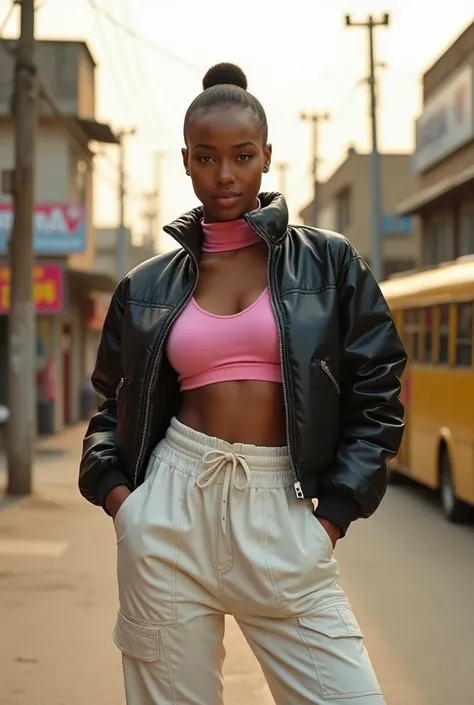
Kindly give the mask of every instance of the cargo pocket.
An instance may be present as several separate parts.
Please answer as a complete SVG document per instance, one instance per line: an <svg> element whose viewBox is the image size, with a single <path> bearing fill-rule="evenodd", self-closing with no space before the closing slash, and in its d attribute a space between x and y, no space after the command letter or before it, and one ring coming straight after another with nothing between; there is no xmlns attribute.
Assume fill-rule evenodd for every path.
<svg viewBox="0 0 474 705"><path fill-rule="evenodd" d="M341 605L331 604L317 612L298 618L301 639L308 650L320 684L323 699L332 700L377 695L381 696L381 690L363 642L363 635L350 607L345 604ZM376 703L383 703L382 696Z"/></svg>
<svg viewBox="0 0 474 705"><path fill-rule="evenodd" d="M146 626L132 621L127 618L119 611L113 635L113 641L122 653L137 661L150 663L159 661L162 655L162 651L160 627L156 626Z"/></svg>

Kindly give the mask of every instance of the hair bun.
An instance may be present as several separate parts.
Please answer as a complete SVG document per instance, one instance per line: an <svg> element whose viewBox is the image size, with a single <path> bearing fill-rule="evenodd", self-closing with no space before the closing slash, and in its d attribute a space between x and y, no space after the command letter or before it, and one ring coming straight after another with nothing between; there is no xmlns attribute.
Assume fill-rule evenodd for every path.
<svg viewBox="0 0 474 705"><path fill-rule="evenodd" d="M240 67L234 64L224 62L211 67L206 73L202 81L203 91L217 85L234 85L246 90L248 85L246 75Z"/></svg>

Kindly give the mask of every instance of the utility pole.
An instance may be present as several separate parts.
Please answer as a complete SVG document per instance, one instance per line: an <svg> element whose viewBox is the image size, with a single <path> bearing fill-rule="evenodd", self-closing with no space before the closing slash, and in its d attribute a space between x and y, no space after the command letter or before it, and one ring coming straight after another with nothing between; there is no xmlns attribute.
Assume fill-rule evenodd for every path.
<svg viewBox="0 0 474 705"><path fill-rule="evenodd" d="M35 58L35 15L34 0L21 0L20 36L15 51L15 69L12 107L13 111L15 163L11 181L13 200L14 221L9 246L9 258L11 277L11 296L8 329L9 344L8 349L8 401L10 414L7 441L8 473L8 495L26 495L31 493L36 431L36 395L35 391L36 327L33 282L34 255L33 232L33 222L35 191L35 148L38 104L38 79Z"/></svg>
<svg viewBox="0 0 474 705"><path fill-rule="evenodd" d="M383 273L382 268L381 233L382 195L381 172L380 155L378 147L377 103L374 38L374 28L382 26L388 26L390 22L390 15L386 13L378 21L371 14L365 22L353 22L350 15L345 16L346 27L362 27L368 29L369 67L370 74L368 78L370 101L371 135L372 148L371 155L371 226L372 244L371 269L376 279L381 280Z"/></svg>
<svg viewBox="0 0 474 705"><path fill-rule="evenodd" d="M300 120L311 122L312 128L312 132L311 171L313 183L313 206L312 225L317 228L320 208L320 192L318 176L319 158L319 127L320 123L329 121L329 113L312 113L308 114L304 112L300 114Z"/></svg>
<svg viewBox="0 0 474 705"><path fill-rule="evenodd" d="M277 162L275 165L275 169L277 170L279 177L279 190L281 194L286 195L286 177L289 166L288 162Z"/></svg>
<svg viewBox="0 0 474 705"><path fill-rule="evenodd" d="M161 235L162 231L160 225L162 190L162 165L167 153L166 151L156 151L154 154L154 182L155 204L155 212L156 216L155 223L156 231L155 246L160 253L162 250L162 246Z"/></svg>
<svg viewBox="0 0 474 705"><path fill-rule="evenodd" d="M143 218L147 223L146 233L144 237L144 242L148 245L156 246L156 225L158 217L158 212L157 205L158 195L157 191L153 191L144 195L147 202L146 208L143 214Z"/></svg>
<svg viewBox="0 0 474 705"><path fill-rule="evenodd" d="M162 162L166 155L165 151L156 151L153 155L153 180L154 190L144 195L148 205L142 216L148 224L145 239L148 243L152 245L155 250L161 251L160 244L160 230L159 226L161 194L161 174Z"/></svg>
<svg viewBox="0 0 474 705"><path fill-rule="evenodd" d="M119 222L117 230L116 243L116 275L118 280L122 279L126 272L127 250L127 242L125 222L125 200L126 196L125 175L125 137L136 135L136 128L126 129L122 130L118 133L119 153Z"/></svg>

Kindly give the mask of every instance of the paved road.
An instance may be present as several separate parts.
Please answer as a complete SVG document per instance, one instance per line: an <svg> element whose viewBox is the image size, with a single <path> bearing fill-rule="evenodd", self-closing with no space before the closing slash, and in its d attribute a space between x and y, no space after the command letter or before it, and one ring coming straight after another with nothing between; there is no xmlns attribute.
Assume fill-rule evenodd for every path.
<svg viewBox="0 0 474 705"><path fill-rule="evenodd" d="M75 490L76 463L80 431L72 431L63 439L42 446L37 469L38 489L35 496L0 510L0 705L123 705L119 656L110 641L116 603L113 529L100 513L79 499ZM402 487L391 489L379 512L370 521L358 523L338 548L343 585L348 592L363 629L389 705L474 705L474 527L451 527L442 518L431 497L424 492ZM272 701L257 665L232 620L227 621L226 705L271 705Z"/></svg>

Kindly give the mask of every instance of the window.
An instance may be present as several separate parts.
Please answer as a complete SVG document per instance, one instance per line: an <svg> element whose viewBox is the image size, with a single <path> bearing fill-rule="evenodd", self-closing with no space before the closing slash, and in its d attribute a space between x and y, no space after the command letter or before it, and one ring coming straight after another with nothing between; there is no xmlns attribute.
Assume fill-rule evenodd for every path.
<svg viewBox="0 0 474 705"><path fill-rule="evenodd" d="M462 209L460 215L459 242L459 256L474 255L474 203L472 204L466 204Z"/></svg>
<svg viewBox="0 0 474 705"><path fill-rule="evenodd" d="M470 302L457 305L456 364L458 366L467 367L471 367L472 347L473 319L473 304Z"/></svg>
<svg viewBox="0 0 474 705"><path fill-rule="evenodd" d="M414 361L419 360L419 340L420 318L418 309L414 309L403 312L403 339L409 358Z"/></svg>
<svg viewBox="0 0 474 705"><path fill-rule="evenodd" d="M423 340L421 352L421 359L425 362L430 363L432 362L433 342L433 308L426 308L423 312Z"/></svg>
<svg viewBox="0 0 474 705"><path fill-rule="evenodd" d="M438 216L423 224L423 235L422 239L423 245L423 264L432 266L452 260L455 256L454 251L454 236L453 219L451 215L446 214Z"/></svg>
<svg viewBox="0 0 474 705"><path fill-rule="evenodd" d="M439 308L439 341L438 364L449 364L449 333L450 311L450 305L441 305Z"/></svg>
<svg viewBox="0 0 474 705"><path fill-rule="evenodd" d="M87 180L88 172L87 163L83 160L78 160L76 167L76 190L77 202L81 205L85 205L86 199Z"/></svg>
<svg viewBox="0 0 474 705"><path fill-rule="evenodd" d="M351 193L350 188L345 188L336 196L336 212L337 230L342 234L346 233L350 226L351 218Z"/></svg>
<svg viewBox="0 0 474 705"><path fill-rule="evenodd" d="M416 264L414 260L410 259L395 259L393 260L385 260L383 264L383 277L386 279L396 274L409 271L415 268Z"/></svg>

